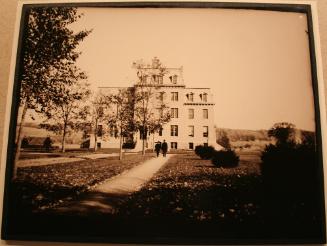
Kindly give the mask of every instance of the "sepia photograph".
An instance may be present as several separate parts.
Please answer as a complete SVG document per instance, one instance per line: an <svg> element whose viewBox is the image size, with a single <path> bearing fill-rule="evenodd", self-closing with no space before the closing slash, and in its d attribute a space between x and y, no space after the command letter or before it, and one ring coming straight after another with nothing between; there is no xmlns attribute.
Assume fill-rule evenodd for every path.
<svg viewBox="0 0 327 246"><path fill-rule="evenodd" d="M322 141L316 60L311 5L302 4L171 2L75 3L22 4L16 60L15 64L7 155L1 239L10 240L66 241L81 242L201 244L249 244L326 243Z"/></svg>

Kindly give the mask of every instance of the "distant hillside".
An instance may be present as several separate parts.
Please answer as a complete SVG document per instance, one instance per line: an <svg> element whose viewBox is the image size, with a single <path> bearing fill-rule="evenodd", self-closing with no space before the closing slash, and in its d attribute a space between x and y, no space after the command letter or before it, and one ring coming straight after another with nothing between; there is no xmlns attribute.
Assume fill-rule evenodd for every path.
<svg viewBox="0 0 327 246"><path fill-rule="evenodd" d="M52 132L46 130L39 127L38 123L35 123L29 122L24 124L24 128L23 131L24 137L35 137L40 138L50 136L54 143L60 143L61 141L61 136L57 135ZM82 133L80 132L76 132L78 133L74 133L67 137L66 143L69 144L80 144L82 141Z"/></svg>
<svg viewBox="0 0 327 246"><path fill-rule="evenodd" d="M238 129L220 128L216 128L216 136L219 137L221 133L221 132L225 131L228 137L232 142L241 141L252 141L259 140L268 141L270 140L268 136L267 130L250 130Z"/></svg>

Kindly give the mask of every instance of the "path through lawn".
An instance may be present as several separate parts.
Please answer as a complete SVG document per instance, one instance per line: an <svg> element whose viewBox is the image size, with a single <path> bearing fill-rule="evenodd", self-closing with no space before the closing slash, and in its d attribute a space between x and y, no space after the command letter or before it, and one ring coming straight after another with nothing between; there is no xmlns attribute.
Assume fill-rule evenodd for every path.
<svg viewBox="0 0 327 246"><path fill-rule="evenodd" d="M122 161L118 161L118 157L110 157L103 159L91 159L73 162L74 163L63 163L39 166L23 167L18 168L18 177L13 186L15 190L14 193L18 203L21 204L24 209L43 209L59 205L65 201L73 199L80 194L88 190L93 186L121 173L153 157L153 154L147 154L146 156L138 155L126 155Z"/></svg>
<svg viewBox="0 0 327 246"><path fill-rule="evenodd" d="M173 155L169 154L165 157L159 157L150 159L121 174L114 177L93 188L78 199L55 209L55 213L74 215L72 214L83 214L83 216L91 216L91 214L115 214L119 210L121 205L128 197L130 195L140 190L153 176L156 172L166 164Z"/></svg>

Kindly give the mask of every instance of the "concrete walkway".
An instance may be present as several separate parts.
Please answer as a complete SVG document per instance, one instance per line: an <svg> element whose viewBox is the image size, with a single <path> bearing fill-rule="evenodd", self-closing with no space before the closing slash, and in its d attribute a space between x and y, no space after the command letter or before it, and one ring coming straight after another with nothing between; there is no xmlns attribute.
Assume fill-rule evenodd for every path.
<svg viewBox="0 0 327 246"><path fill-rule="evenodd" d="M53 157L47 158L29 159L19 160L18 163L18 167L22 167L41 166L55 164L63 163L67 163L85 160L91 160L105 158L110 157L117 156L120 154L118 153L105 154L101 153L94 153L96 154L91 154L79 155L75 157ZM123 153L126 155L134 154L136 153Z"/></svg>
<svg viewBox="0 0 327 246"><path fill-rule="evenodd" d="M159 169L163 167L173 155L168 153L167 157L155 157L121 174L116 176L101 184L96 186L77 200L63 206L55 209L56 213L81 214L79 215L85 216L92 214L112 214L116 212L120 205L130 194L139 190L152 178Z"/></svg>
<svg viewBox="0 0 327 246"><path fill-rule="evenodd" d="M166 157L162 157L162 156L151 159L147 161L142 164L135 167L120 175L116 176L103 184L98 186L93 190L97 192L107 193L112 194L119 194L123 195L132 193L137 191L141 189L144 184L165 164L172 155L168 154Z"/></svg>

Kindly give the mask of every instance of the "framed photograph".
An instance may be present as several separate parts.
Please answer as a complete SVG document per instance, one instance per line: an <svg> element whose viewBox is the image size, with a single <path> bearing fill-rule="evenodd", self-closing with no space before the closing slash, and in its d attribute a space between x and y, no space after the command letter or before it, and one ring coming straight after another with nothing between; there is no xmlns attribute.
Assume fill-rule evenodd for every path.
<svg viewBox="0 0 327 246"><path fill-rule="evenodd" d="M326 126L320 59L315 7L314 3L182 2L75 2L19 3L15 55L11 74L9 107L7 113L8 138L4 145L5 180L1 238L5 240L20 240L78 242L180 244L247 244L326 243L323 168L323 134Z"/></svg>

